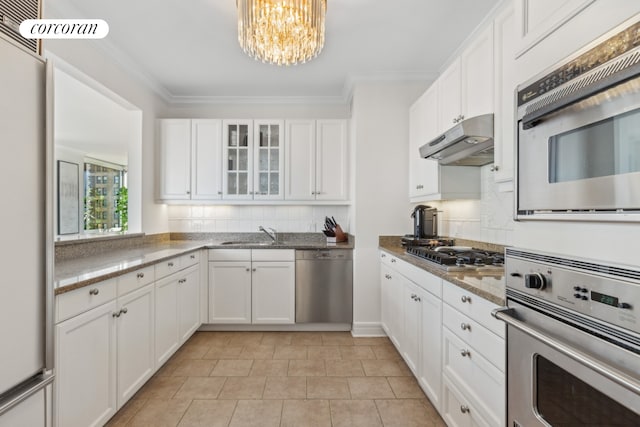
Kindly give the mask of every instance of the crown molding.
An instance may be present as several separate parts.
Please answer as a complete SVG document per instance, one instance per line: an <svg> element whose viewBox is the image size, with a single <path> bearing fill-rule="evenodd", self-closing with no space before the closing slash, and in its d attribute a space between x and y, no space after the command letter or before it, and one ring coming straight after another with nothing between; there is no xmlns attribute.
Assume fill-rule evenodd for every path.
<svg viewBox="0 0 640 427"><path fill-rule="evenodd" d="M277 104L286 105L345 105L346 101L343 96L182 96L172 95L168 101L171 106L186 105L201 105L205 104L212 105L246 105L250 104L257 105Z"/></svg>

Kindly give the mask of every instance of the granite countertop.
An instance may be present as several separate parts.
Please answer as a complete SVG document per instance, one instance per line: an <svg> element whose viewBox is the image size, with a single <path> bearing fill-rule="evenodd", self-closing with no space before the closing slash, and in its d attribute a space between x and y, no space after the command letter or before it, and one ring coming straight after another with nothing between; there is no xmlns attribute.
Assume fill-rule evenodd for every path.
<svg viewBox="0 0 640 427"><path fill-rule="evenodd" d="M54 290L57 295L95 283L122 275L135 270L178 256L202 249L348 249L354 249L354 237L349 235L349 242L329 244L324 240L315 239L311 240L299 239L286 240L277 244L271 244L267 241L263 240L250 241L241 239L187 240L173 240L155 243L127 249L110 250L90 255L55 262ZM232 244L222 244L229 241L240 242Z"/></svg>
<svg viewBox="0 0 640 427"><path fill-rule="evenodd" d="M380 238L379 248L388 252L400 259L427 271L479 296L496 304L502 306L506 305L504 272L500 272L492 271L491 273L467 272L447 272L435 267L429 262L413 256L406 254L405 249L401 244L400 237L390 236L385 236Z"/></svg>

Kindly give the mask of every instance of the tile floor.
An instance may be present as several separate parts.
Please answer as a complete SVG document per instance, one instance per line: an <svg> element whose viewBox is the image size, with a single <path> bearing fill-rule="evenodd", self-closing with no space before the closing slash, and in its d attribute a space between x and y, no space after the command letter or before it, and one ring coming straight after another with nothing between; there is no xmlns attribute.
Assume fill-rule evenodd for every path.
<svg viewBox="0 0 640 427"><path fill-rule="evenodd" d="M414 426L446 426L427 399L400 356L387 338L354 338L347 332L197 332L109 422L107 426L167 426L176 427L214 426L249 427L360 426L364 427L387 426L409 427Z"/></svg>

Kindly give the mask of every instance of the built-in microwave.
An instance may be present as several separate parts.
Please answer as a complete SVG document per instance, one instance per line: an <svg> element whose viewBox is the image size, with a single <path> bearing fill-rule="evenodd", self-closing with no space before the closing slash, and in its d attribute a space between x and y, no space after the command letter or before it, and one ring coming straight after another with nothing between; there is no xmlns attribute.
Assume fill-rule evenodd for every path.
<svg viewBox="0 0 640 427"><path fill-rule="evenodd" d="M610 221L640 221L640 17L636 17L577 52L568 59L517 87L518 136L516 153L516 204L515 215L517 220L532 219Z"/></svg>

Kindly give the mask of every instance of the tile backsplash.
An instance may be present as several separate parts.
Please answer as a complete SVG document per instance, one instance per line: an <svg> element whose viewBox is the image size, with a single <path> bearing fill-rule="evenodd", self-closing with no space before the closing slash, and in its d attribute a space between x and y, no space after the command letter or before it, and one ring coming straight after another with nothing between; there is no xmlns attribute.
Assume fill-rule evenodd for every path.
<svg viewBox="0 0 640 427"><path fill-rule="evenodd" d="M320 232L323 228L325 216L333 216L346 233L348 232L349 218L349 206L266 206L224 205L206 206L184 205L170 205L168 209L169 225L169 232L252 232L257 231L259 226L271 227L280 232Z"/></svg>

